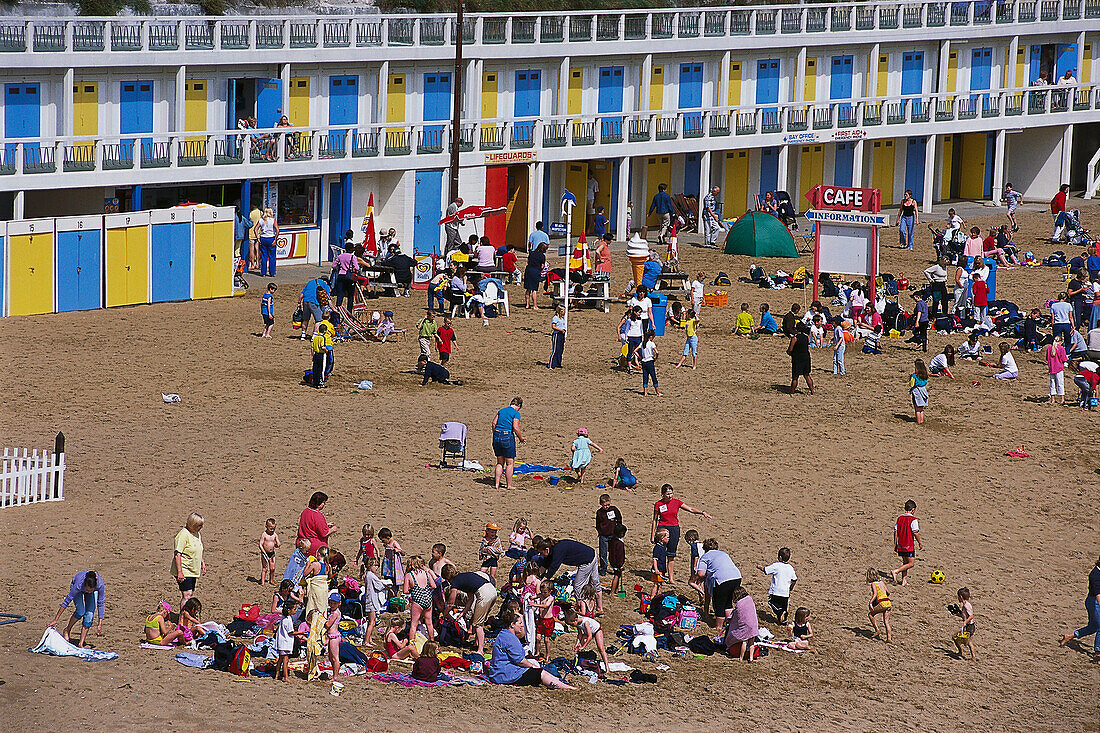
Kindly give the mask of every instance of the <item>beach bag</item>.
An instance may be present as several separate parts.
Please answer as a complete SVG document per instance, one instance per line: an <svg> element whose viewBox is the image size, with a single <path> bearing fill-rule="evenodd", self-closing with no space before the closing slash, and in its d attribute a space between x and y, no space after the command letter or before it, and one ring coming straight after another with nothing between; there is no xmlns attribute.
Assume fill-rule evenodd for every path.
<svg viewBox="0 0 1100 733"><path fill-rule="evenodd" d="M717 275L711 285L718 286L729 286L732 284L729 276L724 272L720 271Z"/></svg>
<svg viewBox="0 0 1100 733"><path fill-rule="evenodd" d="M897 281L891 278L891 279L885 281L884 286L885 291L887 295L894 296L898 295L898 285Z"/></svg>
<svg viewBox="0 0 1100 733"><path fill-rule="evenodd" d="M299 304L294 312L292 316L292 328L296 330L301 329L304 316L304 309L302 304Z"/></svg>
<svg viewBox="0 0 1100 733"><path fill-rule="evenodd" d="M259 619L260 613L260 607L256 604L242 604L236 618L244 621L255 622Z"/></svg>
<svg viewBox="0 0 1100 733"><path fill-rule="evenodd" d="M250 652L248 648L244 646L239 646L234 653L231 659L228 669L230 673L243 677L248 677L251 663Z"/></svg>
<svg viewBox="0 0 1100 733"><path fill-rule="evenodd" d="M496 318L498 315L497 306L491 304L483 306L483 312L486 319L492 318Z"/></svg>
<svg viewBox="0 0 1100 733"><path fill-rule="evenodd" d="M373 651L367 661L365 666L367 671L371 673L381 673L388 671L388 661L382 652L378 651Z"/></svg>
<svg viewBox="0 0 1100 733"><path fill-rule="evenodd" d="M230 642L223 642L215 645L213 657L210 668L222 671L228 671L234 656L239 646Z"/></svg>

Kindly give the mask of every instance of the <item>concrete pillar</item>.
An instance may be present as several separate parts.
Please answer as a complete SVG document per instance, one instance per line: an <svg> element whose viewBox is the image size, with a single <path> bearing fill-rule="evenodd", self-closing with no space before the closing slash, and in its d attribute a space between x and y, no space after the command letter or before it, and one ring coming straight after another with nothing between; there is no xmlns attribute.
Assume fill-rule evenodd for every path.
<svg viewBox="0 0 1100 733"><path fill-rule="evenodd" d="M635 178L637 182L637 195L633 198L632 227L636 230L641 231L646 228L647 217L646 212L650 202L647 200L648 168L645 155L631 159L636 171Z"/></svg>
<svg viewBox="0 0 1100 733"><path fill-rule="evenodd" d="M943 40L940 45L938 64L939 76L935 89L939 92L944 92L948 91L946 87L947 83L949 54L951 45L950 40Z"/></svg>
<svg viewBox="0 0 1100 733"><path fill-rule="evenodd" d="M713 184L712 179L712 153L709 149L700 154L699 181L699 198L697 204L697 224L696 233L703 233L703 208L702 204L704 196L708 195Z"/></svg>
<svg viewBox="0 0 1100 733"><path fill-rule="evenodd" d="M1076 62L1076 69L1073 76L1079 81L1082 79L1082 70L1085 64L1084 49L1086 39L1085 32L1083 31L1078 34L1076 44L1077 61Z"/></svg>
<svg viewBox="0 0 1100 733"><path fill-rule="evenodd" d="M66 69L64 76L61 106L61 127L60 134L64 136L70 136L74 134L74 90L75 78L74 69L70 67Z"/></svg>
<svg viewBox="0 0 1100 733"><path fill-rule="evenodd" d="M937 135L931 135L926 138L926 147L924 171L924 180L922 200L922 211L927 214L932 212L935 193L936 176L937 168L935 164L937 155L937 148L939 140Z"/></svg>
<svg viewBox="0 0 1100 733"><path fill-rule="evenodd" d="M852 175L853 183L853 187L863 187L864 181L863 171L864 163L864 140L860 139L854 143L853 162L853 171Z"/></svg>
<svg viewBox="0 0 1100 733"><path fill-rule="evenodd" d="M649 89L651 84L652 72L652 54L646 54L643 58L640 87L638 93L639 98L637 107L639 111L650 109L650 102Z"/></svg>
<svg viewBox="0 0 1100 733"><path fill-rule="evenodd" d="M868 82L865 87L865 92L866 96L871 97L877 96L878 83L879 79L879 66L880 44L876 43L872 45L869 57Z"/></svg>
<svg viewBox="0 0 1100 733"><path fill-rule="evenodd" d="M541 218L542 208L544 198L546 164L542 162L535 162L531 164L528 216L528 232L533 232L537 221ZM548 223L544 226L549 229Z"/></svg>
<svg viewBox="0 0 1100 733"><path fill-rule="evenodd" d="M789 161L790 145L780 145L778 153L778 162L777 183L780 190L785 191L789 190Z"/></svg>
<svg viewBox="0 0 1100 733"><path fill-rule="evenodd" d="M630 164L631 160L628 156L618 159L618 174L615 229L619 241L626 241L631 237L627 227L627 211L628 203L631 199L630 190Z"/></svg>
<svg viewBox="0 0 1100 733"><path fill-rule="evenodd" d="M557 111L557 115L564 115L568 114L568 88L569 82L570 60L570 56L565 56L561 61L558 76L558 88Z"/></svg>
<svg viewBox="0 0 1100 733"><path fill-rule="evenodd" d="M481 120L481 103L484 60L478 59L468 62L465 86L465 103L463 113L463 120Z"/></svg>
<svg viewBox="0 0 1100 733"><path fill-rule="evenodd" d="M1003 83L1001 88L1011 88L1015 87L1015 75L1016 61L1019 48L1019 41L1020 39L1018 35L1013 35L1008 48L1008 61L1003 72Z"/></svg>
<svg viewBox="0 0 1100 733"><path fill-rule="evenodd" d="M994 145L993 162L993 173L991 197L991 204L1000 205L1000 195L1004 187L1005 179L1005 167L1007 132L1004 128L996 132Z"/></svg>
<svg viewBox="0 0 1100 733"><path fill-rule="evenodd" d="M799 49L796 61L794 97L794 101L799 102L804 101L805 83L806 49L804 46Z"/></svg>
<svg viewBox="0 0 1100 733"><path fill-rule="evenodd" d="M25 191L19 190L14 193L13 212L13 220L21 220L25 218Z"/></svg>
<svg viewBox="0 0 1100 733"><path fill-rule="evenodd" d="M185 124L186 66L182 65L177 68L175 76L174 121L171 130L177 132L185 130Z"/></svg>
<svg viewBox="0 0 1100 733"><path fill-rule="evenodd" d="M290 63L285 63L280 66L281 94L282 94L280 115L289 115L290 80L291 76L291 67Z"/></svg>
<svg viewBox="0 0 1100 733"><path fill-rule="evenodd" d="M377 107L375 117L375 121L380 123L387 122L388 90L389 62L385 61L380 64L379 69L377 99Z"/></svg>
<svg viewBox="0 0 1100 733"><path fill-rule="evenodd" d="M1073 136L1073 125L1066 125L1064 130L1061 153L1061 178L1060 183L1070 183L1070 169L1072 148Z"/></svg>
<svg viewBox="0 0 1100 733"><path fill-rule="evenodd" d="M719 80L719 87L716 97L716 106L721 107L728 105L729 101L728 97L729 89L731 58L731 51L726 51L722 56Z"/></svg>

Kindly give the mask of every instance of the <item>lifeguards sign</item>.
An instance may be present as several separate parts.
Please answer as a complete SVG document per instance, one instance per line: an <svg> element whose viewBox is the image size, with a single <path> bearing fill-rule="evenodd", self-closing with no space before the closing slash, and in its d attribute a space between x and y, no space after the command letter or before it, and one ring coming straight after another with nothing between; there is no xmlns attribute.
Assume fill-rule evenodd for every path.
<svg viewBox="0 0 1100 733"><path fill-rule="evenodd" d="M815 226L815 238L812 298L818 299L819 279L821 271L835 273L866 276L869 280L870 298L874 300L878 266L878 227L887 225L889 217L880 213L880 189L872 189L817 185L804 195L813 207L804 214Z"/></svg>

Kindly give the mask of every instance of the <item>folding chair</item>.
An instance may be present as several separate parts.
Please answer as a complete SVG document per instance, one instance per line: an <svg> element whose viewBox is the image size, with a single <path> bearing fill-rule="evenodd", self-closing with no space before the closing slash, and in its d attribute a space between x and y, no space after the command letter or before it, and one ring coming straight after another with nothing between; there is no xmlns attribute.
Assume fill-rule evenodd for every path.
<svg viewBox="0 0 1100 733"><path fill-rule="evenodd" d="M440 468L463 468L466 457L466 447L467 425L457 422L446 422L442 426L439 438L439 444L441 451Z"/></svg>

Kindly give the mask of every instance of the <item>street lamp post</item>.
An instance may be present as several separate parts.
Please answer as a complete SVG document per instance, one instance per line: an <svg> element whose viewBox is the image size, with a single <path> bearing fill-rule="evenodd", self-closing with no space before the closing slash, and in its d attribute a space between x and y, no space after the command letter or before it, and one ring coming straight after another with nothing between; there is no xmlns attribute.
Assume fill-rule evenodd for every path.
<svg viewBox="0 0 1100 733"><path fill-rule="evenodd" d="M463 0L458 0L455 35L454 85L450 148L450 178L449 201L455 201L459 195L459 150L463 87L463 71L462 67L463 59Z"/></svg>

